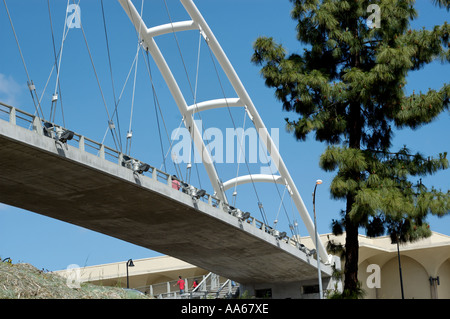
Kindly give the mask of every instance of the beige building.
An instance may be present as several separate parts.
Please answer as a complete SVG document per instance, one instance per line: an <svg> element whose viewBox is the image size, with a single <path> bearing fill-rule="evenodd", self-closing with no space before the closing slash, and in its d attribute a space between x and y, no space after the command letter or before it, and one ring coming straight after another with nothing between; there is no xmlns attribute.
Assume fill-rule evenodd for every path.
<svg viewBox="0 0 450 319"><path fill-rule="evenodd" d="M404 299L450 299L450 236L434 232L430 237L416 242L400 245L400 260L404 295ZM391 244L390 236L372 238L359 234L359 261L358 278L366 294L364 298L373 299L402 299L401 290L399 264L396 244ZM329 239L345 244L345 234L337 237L330 234L320 236L325 245ZM307 247L311 245L308 237L302 240Z"/></svg>
<svg viewBox="0 0 450 319"><path fill-rule="evenodd" d="M127 277L129 287L142 291L157 298L170 297L179 297L179 288L174 285L180 275L186 282L187 292L192 291L193 280L204 281L203 291L230 291L232 287L232 282L188 263L169 256L162 256L137 260L133 260L133 267L127 266L127 261L87 267L77 270L77 275L80 282L88 282L100 285L127 287ZM450 236L433 232L431 237L414 243L405 244L400 246L400 257L404 297L408 299L450 299ZM401 290L397 246L392 244L389 237L370 238L359 234L359 268L358 277L366 293L365 298L374 299L392 299L401 298ZM330 240L341 243L345 243L345 235L337 236L326 234L320 236L325 245ZM303 237L300 242L308 248L313 248L311 238ZM69 272L64 270L56 272L64 276L71 274L70 278L75 279L73 269Z"/></svg>

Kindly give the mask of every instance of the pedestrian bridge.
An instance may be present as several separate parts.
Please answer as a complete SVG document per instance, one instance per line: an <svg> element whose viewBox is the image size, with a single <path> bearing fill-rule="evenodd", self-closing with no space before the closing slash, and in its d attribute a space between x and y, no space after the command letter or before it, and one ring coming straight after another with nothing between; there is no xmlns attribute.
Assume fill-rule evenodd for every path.
<svg viewBox="0 0 450 319"><path fill-rule="evenodd" d="M128 157L115 150L62 127L43 121L38 117L0 102L0 202L76 225L126 241L185 261L243 284L274 283L289 283L317 279L317 262L312 253L293 239L271 228L253 217L225 204L215 197L187 185L179 190L172 188L172 176L149 165ZM322 276L327 279L331 276L332 268L330 264L321 264Z"/></svg>

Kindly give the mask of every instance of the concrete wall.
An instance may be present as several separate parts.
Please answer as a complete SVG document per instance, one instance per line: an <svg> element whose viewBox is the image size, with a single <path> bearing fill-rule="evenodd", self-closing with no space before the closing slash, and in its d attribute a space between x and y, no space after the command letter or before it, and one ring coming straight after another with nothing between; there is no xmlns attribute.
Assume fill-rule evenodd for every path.
<svg viewBox="0 0 450 319"><path fill-rule="evenodd" d="M312 292L318 289L318 280L308 280L304 281L285 283L271 283L263 284L245 285L241 285L240 293L245 295L246 294L249 296L256 296L259 298L266 298L263 293L266 291L270 291L270 297L274 299L319 299L319 293L315 292ZM322 283L323 287L331 289L332 285L331 284L330 277L326 277L328 278L324 278Z"/></svg>

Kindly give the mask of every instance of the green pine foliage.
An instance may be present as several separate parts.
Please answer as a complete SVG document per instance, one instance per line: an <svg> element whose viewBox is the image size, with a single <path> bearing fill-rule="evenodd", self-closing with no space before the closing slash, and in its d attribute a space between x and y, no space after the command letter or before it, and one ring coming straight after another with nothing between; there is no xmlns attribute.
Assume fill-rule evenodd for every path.
<svg viewBox="0 0 450 319"><path fill-rule="evenodd" d="M261 66L261 72L267 86L273 88L284 110L296 115L286 119L286 127L301 142L313 133L316 140L328 144L320 159L320 166L326 171L336 172L330 190L333 198L346 200L347 205L339 219L333 220L332 229L336 234L347 231L346 243L342 250L346 259L344 287L350 297L359 290L356 273L358 254L357 228L364 227L368 236L391 235L393 242L407 242L432 235L425 218L430 214L444 216L450 213L450 193L423 184L421 178L448 168L447 153L438 154L433 157L411 153L406 146L398 150L392 150L393 128L407 128L416 129L433 121L443 112L448 111L450 103L450 84L445 84L438 90L429 89L425 92L414 92L408 95L406 89L408 72L422 68L433 61L450 62L450 25L446 23L430 29L412 30L409 23L418 16L414 0L289 0L294 4L290 15L297 23L297 38L304 48L301 53L288 54L286 49L269 37L260 37L255 41L252 62ZM371 13L366 10L371 3L380 7L380 28L368 24L367 19ZM433 0L433 4L450 11L450 0Z"/></svg>

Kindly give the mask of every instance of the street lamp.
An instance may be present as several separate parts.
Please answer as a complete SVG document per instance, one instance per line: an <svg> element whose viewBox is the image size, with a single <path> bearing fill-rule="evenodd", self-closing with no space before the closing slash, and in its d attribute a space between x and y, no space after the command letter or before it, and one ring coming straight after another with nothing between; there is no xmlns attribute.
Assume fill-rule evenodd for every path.
<svg viewBox="0 0 450 319"><path fill-rule="evenodd" d="M129 288L129 275L128 268L130 267L134 267L134 263L133 263L132 259L129 259L126 264L127 276L127 288Z"/></svg>
<svg viewBox="0 0 450 319"><path fill-rule="evenodd" d="M318 247L318 235L316 218L315 205L315 197L317 186L318 185L322 184L322 180L317 180L314 188L313 197L313 207L314 219L315 237L315 241L317 258L318 270L319 290L319 298L323 300L322 283L321 274L320 263L320 259L317 247Z"/></svg>

